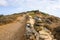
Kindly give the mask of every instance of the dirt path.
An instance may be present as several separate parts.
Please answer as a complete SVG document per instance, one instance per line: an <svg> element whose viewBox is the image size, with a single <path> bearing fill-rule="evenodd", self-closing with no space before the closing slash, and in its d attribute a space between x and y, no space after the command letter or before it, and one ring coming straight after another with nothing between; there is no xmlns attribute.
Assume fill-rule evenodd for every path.
<svg viewBox="0 0 60 40"><path fill-rule="evenodd" d="M25 40L23 38L25 31L25 29L26 19L24 15L23 17L19 19L20 18L18 18L20 21L12 23L6 25L0 26L0 40Z"/></svg>

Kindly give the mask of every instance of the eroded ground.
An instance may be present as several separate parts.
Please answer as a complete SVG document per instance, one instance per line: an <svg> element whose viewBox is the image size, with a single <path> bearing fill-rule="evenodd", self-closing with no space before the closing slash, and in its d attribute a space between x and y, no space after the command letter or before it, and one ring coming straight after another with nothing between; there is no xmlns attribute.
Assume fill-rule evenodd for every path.
<svg viewBox="0 0 60 40"><path fill-rule="evenodd" d="M25 27L26 23L26 19L25 15L21 17L19 17L16 19L18 20L12 23L1 26L0 27L0 40L24 40Z"/></svg>

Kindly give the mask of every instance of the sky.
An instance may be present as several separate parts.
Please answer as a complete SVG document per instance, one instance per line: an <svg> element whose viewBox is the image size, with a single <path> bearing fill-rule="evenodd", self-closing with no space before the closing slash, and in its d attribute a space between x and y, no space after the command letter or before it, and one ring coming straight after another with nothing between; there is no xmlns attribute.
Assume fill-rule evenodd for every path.
<svg viewBox="0 0 60 40"><path fill-rule="evenodd" d="M59 17L60 17L60 0L0 0L0 14L8 15L9 14L17 13L26 11L37 10L47 13L51 15L53 15Z"/></svg>

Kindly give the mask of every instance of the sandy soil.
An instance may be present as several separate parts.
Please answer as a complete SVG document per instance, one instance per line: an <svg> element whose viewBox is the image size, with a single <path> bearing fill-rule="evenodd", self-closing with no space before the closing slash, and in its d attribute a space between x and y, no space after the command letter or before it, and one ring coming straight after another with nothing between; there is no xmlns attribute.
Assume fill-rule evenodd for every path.
<svg viewBox="0 0 60 40"><path fill-rule="evenodd" d="M16 19L21 21L16 21L12 23L1 26L0 27L0 40L24 40L24 36L25 30L26 19L24 15L23 17L19 17Z"/></svg>

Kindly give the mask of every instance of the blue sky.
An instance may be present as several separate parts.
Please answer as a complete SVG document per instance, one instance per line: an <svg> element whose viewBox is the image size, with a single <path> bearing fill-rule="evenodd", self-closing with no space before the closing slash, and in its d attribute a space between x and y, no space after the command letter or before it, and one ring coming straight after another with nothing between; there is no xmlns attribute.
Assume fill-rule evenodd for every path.
<svg viewBox="0 0 60 40"><path fill-rule="evenodd" d="M0 0L0 14L4 14L4 15L16 13L21 12L33 10L39 10L43 12L48 13L52 15L54 15L58 17L60 17L60 0Z"/></svg>

